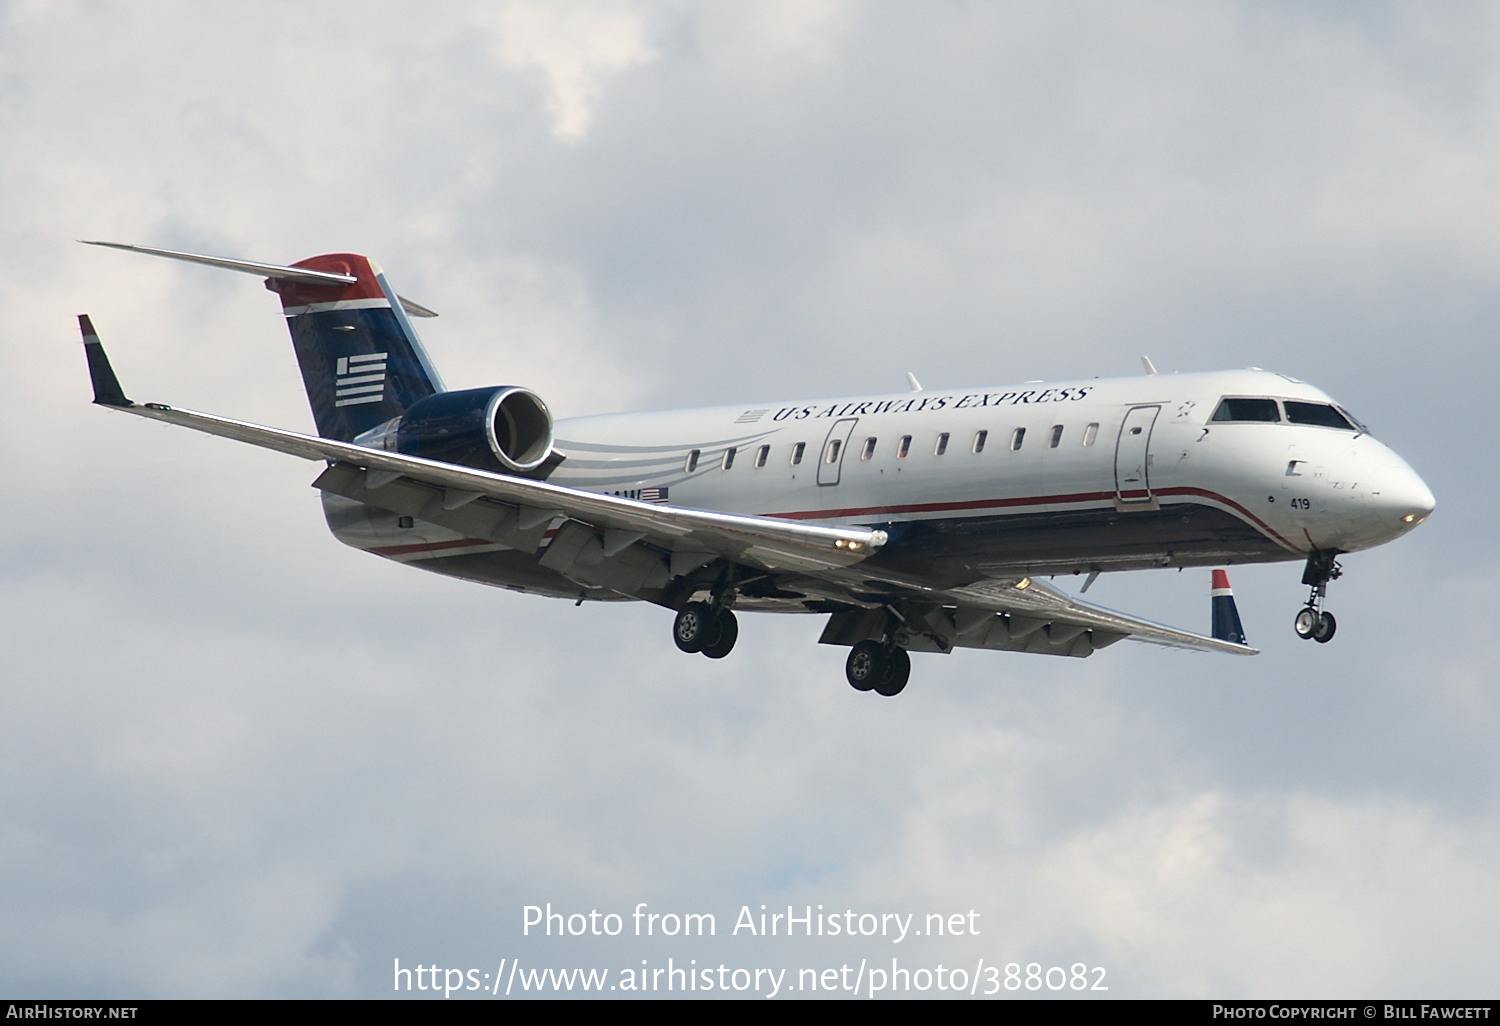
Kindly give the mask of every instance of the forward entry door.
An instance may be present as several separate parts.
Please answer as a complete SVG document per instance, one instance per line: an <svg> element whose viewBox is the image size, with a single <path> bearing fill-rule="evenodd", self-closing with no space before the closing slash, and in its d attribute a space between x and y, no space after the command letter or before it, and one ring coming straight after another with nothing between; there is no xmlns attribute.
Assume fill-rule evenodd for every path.
<svg viewBox="0 0 1500 1026"><path fill-rule="evenodd" d="M1154 508L1155 504L1149 481L1150 454L1149 445L1152 428L1161 408L1157 405L1132 407L1126 414L1117 443L1115 462L1116 506L1122 508Z"/></svg>

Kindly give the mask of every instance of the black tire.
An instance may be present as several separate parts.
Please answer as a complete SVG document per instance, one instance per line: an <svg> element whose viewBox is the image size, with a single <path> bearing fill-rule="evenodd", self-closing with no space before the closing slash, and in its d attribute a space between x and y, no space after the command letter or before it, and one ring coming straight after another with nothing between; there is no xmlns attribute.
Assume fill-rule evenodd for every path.
<svg viewBox="0 0 1500 1026"><path fill-rule="evenodd" d="M1318 611L1309 606L1299 610L1294 623L1294 628L1298 637L1306 640L1314 638L1322 621Z"/></svg>
<svg viewBox="0 0 1500 1026"><path fill-rule="evenodd" d="M854 645L846 661L846 678L851 686L860 691L870 691L876 684L888 671L888 662L885 651L877 641L865 640Z"/></svg>
<svg viewBox="0 0 1500 1026"><path fill-rule="evenodd" d="M690 602L679 611L674 621L673 638L678 648L683 652L698 653L718 640L722 628L711 606L701 602Z"/></svg>
<svg viewBox="0 0 1500 1026"><path fill-rule="evenodd" d="M1320 614L1317 627L1312 639L1320 643L1326 643L1332 640L1336 632L1337 622L1333 614L1325 611Z"/></svg>
<svg viewBox="0 0 1500 1026"><path fill-rule="evenodd" d="M735 645L738 635L737 619L731 610L725 609L719 612L717 616L718 637L701 648L702 654L711 659L721 659L728 655Z"/></svg>
<svg viewBox="0 0 1500 1026"><path fill-rule="evenodd" d="M893 647L886 652L887 671L874 686L874 690L879 694L886 697L893 697L901 693L909 680L911 665L909 654L902 647Z"/></svg>

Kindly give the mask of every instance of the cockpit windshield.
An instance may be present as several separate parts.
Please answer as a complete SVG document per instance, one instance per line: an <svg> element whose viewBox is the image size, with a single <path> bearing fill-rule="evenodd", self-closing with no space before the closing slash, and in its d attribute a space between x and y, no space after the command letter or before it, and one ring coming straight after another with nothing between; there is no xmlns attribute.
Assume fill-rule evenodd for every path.
<svg viewBox="0 0 1500 1026"><path fill-rule="evenodd" d="M1210 422L1223 423L1243 422L1280 423L1323 427L1362 432L1366 430L1337 407L1327 403L1298 400L1279 400L1268 397L1224 397L1210 418Z"/></svg>
<svg viewBox="0 0 1500 1026"><path fill-rule="evenodd" d="M1269 398L1227 397L1222 399L1211 420L1215 422L1278 422L1280 419L1277 402Z"/></svg>
<svg viewBox="0 0 1500 1026"><path fill-rule="evenodd" d="M1335 428L1346 430L1357 430L1356 426L1339 410L1329 404L1288 400L1283 403L1288 421L1294 424L1302 424Z"/></svg>

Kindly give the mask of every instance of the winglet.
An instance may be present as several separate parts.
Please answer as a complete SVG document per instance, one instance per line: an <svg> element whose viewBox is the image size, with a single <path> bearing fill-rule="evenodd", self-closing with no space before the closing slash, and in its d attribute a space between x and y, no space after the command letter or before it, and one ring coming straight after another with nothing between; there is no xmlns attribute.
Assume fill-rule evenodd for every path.
<svg viewBox="0 0 1500 1026"><path fill-rule="evenodd" d="M128 407L136 405L126 397L88 315L80 314L78 318L91 380L94 391L94 402L103 405L121 407Z"/></svg>
<svg viewBox="0 0 1500 1026"><path fill-rule="evenodd" d="M1216 639L1242 645L1247 644L1246 639L1227 573L1221 569L1214 569L1212 573L1211 595L1212 611L1212 624L1211 635Z"/></svg>

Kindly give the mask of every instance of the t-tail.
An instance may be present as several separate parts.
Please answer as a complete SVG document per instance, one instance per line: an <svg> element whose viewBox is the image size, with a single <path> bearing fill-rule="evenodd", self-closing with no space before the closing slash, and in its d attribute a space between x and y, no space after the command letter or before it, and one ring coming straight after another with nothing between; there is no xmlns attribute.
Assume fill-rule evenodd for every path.
<svg viewBox="0 0 1500 1026"><path fill-rule="evenodd" d="M266 287L279 294L318 431L324 437L347 441L396 417L419 400L444 390L401 303L377 265L361 255L331 254L300 261L292 267L353 278L352 282L315 283L269 276Z"/></svg>
<svg viewBox="0 0 1500 1026"><path fill-rule="evenodd" d="M1212 573L1211 595L1212 611L1212 625L1211 634L1214 639L1243 645L1247 642L1228 577L1227 572L1221 569L1214 569Z"/></svg>
<svg viewBox="0 0 1500 1026"><path fill-rule="evenodd" d="M444 389L407 314L434 316L426 309L396 295L376 263L356 254L326 254L285 266L113 243L90 243L255 274L266 278L266 287L279 295L318 432L323 437L347 442L397 417L420 400Z"/></svg>

